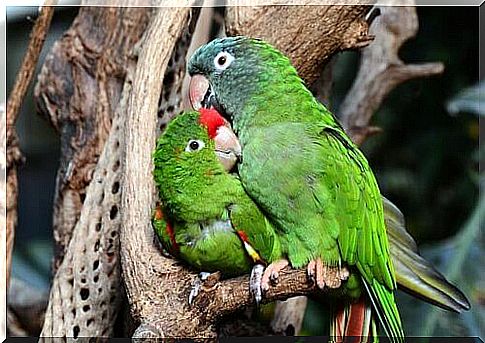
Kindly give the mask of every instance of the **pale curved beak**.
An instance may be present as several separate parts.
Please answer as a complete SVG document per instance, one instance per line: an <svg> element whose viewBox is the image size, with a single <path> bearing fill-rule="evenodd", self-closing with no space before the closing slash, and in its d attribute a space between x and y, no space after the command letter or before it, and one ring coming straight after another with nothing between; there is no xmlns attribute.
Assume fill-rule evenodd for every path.
<svg viewBox="0 0 485 343"><path fill-rule="evenodd" d="M203 76L199 74L195 74L190 80L189 87L189 97L191 105L194 110L198 110L205 106L204 102L208 100L204 98L209 94L208 92L210 85L209 81Z"/></svg>
<svg viewBox="0 0 485 343"><path fill-rule="evenodd" d="M226 171L231 171L240 160L242 155L241 152L241 146L237 137L228 124L226 126L222 126L218 128L216 136L214 137L215 145L215 151L218 158L221 163Z"/></svg>

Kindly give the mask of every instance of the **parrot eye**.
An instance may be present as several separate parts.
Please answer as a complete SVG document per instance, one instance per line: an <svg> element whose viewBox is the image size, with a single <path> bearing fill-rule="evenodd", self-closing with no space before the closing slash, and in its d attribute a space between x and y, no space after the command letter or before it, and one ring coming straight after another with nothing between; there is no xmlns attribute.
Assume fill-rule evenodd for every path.
<svg viewBox="0 0 485 343"><path fill-rule="evenodd" d="M216 69L220 71L222 71L226 69L230 66L234 59L234 57L227 52L223 51L220 51L214 59L214 64Z"/></svg>
<svg viewBox="0 0 485 343"><path fill-rule="evenodd" d="M185 149L186 152L193 152L198 151L205 147L205 145L203 141L197 140L190 140L187 145Z"/></svg>

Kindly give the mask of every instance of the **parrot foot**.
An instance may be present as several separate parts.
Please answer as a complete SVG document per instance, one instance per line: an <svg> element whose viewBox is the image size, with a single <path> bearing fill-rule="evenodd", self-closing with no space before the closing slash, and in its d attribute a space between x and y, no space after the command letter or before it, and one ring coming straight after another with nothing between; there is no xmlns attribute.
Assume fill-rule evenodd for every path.
<svg viewBox="0 0 485 343"><path fill-rule="evenodd" d="M220 279L220 273L218 272L214 273L206 272L200 272L197 279L195 280L191 290L188 298L188 302L189 306L192 306L201 289L203 288L204 284L206 281L211 283L212 285Z"/></svg>
<svg viewBox="0 0 485 343"><path fill-rule="evenodd" d="M310 279L314 282L316 282L318 288L323 289L326 287L333 289L341 287L341 282L346 280L349 276L349 272L347 268L338 266L333 266L325 265L321 259L318 258L314 260L311 260L307 266L307 273Z"/></svg>
<svg viewBox="0 0 485 343"><path fill-rule="evenodd" d="M250 290L250 292L253 296L257 306L261 302L262 298L262 279L264 271L264 266L261 264L256 264L252 269L251 273L249 286Z"/></svg>
<svg viewBox="0 0 485 343"><path fill-rule="evenodd" d="M267 266L267 267L264 271L261 282L261 288L263 292L265 292L269 290L270 286L270 282L274 284L277 284L279 275L279 272L287 266L288 266L289 262L289 261L285 259L281 259L281 260L276 261Z"/></svg>

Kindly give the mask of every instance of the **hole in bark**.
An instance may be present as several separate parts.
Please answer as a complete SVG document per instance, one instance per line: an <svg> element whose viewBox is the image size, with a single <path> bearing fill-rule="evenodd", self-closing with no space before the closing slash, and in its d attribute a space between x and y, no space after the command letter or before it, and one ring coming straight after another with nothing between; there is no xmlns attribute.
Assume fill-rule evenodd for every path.
<svg viewBox="0 0 485 343"><path fill-rule="evenodd" d="M171 112L170 113L174 111L174 106L171 105L167 107L167 112Z"/></svg>
<svg viewBox="0 0 485 343"><path fill-rule="evenodd" d="M102 205L103 201L104 201L105 195L104 191L103 191L100 196L99 200L98 201L98 205Z"/></svg>
<svg viewBox="0 0 485 343"><path fill-rule="evenodd" d="M112 194L114 194L118 193L120 187L120 183L117 181L113 183L112 190Z"/></svg>
<svg viewBox="0 0 485 343"><path fill-rule="evenodd" d="M90 305L84 305L86 306L82 306L84 307L82 308L84 312L88 312L90 309Z"/></svg>
<svg viewBox="0 0 485 343"><path fill-rule="evenodd" d="M99 222L95 225L95 229L97 232L101 231L102 226L101 222Z"/></svg>
<svg viewBox="0 0 485 343"><path fill-rule="evenodd" d="M119 148L120 144L119 140L116 140L114 146L115 144L115 148Z"/></svg>
<svg viewBox="0 0 485 343"><path fill-rule="evenodd" d="M81 203L83 204L85 200L86 196L86 194L84 193L80 193L79 195Z"/></svg>
<svg viewBox="0 0 485 343"><path fill-rule="evenodd" d="M103 289L101 287L99 288L98 289L98 293L101 294Z"/></svg>
<svg viewBox="0 0 485 343"><path fill-rule="evenodd" d="M87 300L89 296L89 289L87 288L82 288L80 291L80 295L82 300Z"/></svg>
<svg viewBox="0 0 485 343"><path fill-rule="evenodd" d="M112 170L114 172L115 172L119 169L120 165L120 161L118 159L114 164Z"/></svg>
<svg viewBox="0 0 485 343"><path fill-rule="evenodd" d="M77 325L73 327L73 337L76 338L78 337L80 330L79 325L78 327Z"/></svg>
<svg viewBox="0 0 485 343"><path fill-rule="evenodd" d="M99 250L100 246L100 240L97 240L95 243L94 248L94 252L97 252Z"/></svg>
<svg viewBox="0 0 485 343"><path fill-rule="evenodd" d="M93 282L96 283L99 281L99 275L95 275L93 278Z"/></svg>
<svg viewBox="0 0 485 343"><path fill-rule="evenodd" d="M72 312L73 317L76 317L76 309L74 309L70 312Z"/></svg>
<svg viewBox="0 0 485 343"><path fill-rule="evenodd" d="M110 235L112 236L110 237L114 237L113 238L117 236L117 231L112 231Z"/></svg>
<svg viewBox="0 0 485 343"><path fill-rule="evenodd" d="M68 282L72 288L74 281L71 277L69 280L68 278Z"/></svg>
<svg viewBox="0 0 485 343"><path fill-rule="evenodd" d="M88 327L95 321L93 320L95 319L91 318L87 320L86 325Z"/></svg>
<svg viewBox="0 0 485 343"><path fill-rule="evenodd" d="M99 260L95 260L93 264L93 271L97 270L99 266Z"/></svg>
<svg viewBox="0 0 485 343"><path fill-rule="evenodd" d="M294 336L295 334L295 330L294 326L290 324L291 325L288 325L285 331L285 335L288 336Z"/></svg>
<svg viewBox="0 0 485 343"><path fill-rule="evenodd" d="M110 213L110 219L112 220L116 218L118 211L118 207L115 205L114 204L111 208Z"/></svg>
<svg viewBox="0 0 485 343"><path fill-rule="evenodd" d="M82 278L81 281L81 283L86 283L86 279L84 278Z"/></svg>

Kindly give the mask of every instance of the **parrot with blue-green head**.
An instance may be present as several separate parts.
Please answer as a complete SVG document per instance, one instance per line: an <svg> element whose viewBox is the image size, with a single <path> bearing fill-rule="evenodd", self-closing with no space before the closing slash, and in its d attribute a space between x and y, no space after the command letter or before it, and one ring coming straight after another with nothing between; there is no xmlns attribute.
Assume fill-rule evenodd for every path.
<svg viewBox="0 0 485 343"><path fill-rule="evenodd" d="M270 261L262 280L265 291L269 286L269 275L274 275L288 264L295 268L307 268L308 273L320 288L336 289L348 300L339 301L332 326L334 336L375 335L376 317L393 342L402 342L404 334L398 308L394 296L398 283L412 293L438 305L458 311L469 308L468 302L461 292L451 285L424 260L419 256L414 242L405 230L402 215L397 208L381 196L376 179L365 156L346 134L334 115L315 99L286 56L269 44L259 40L246 37L229 37L214 40L195 51L188 63L188 70L192 78L189 93L194 108L214 108L229 121L238 137L242 154L238 167L238 173L243 188L271 224L279 241L279 257Z"/></svg>

